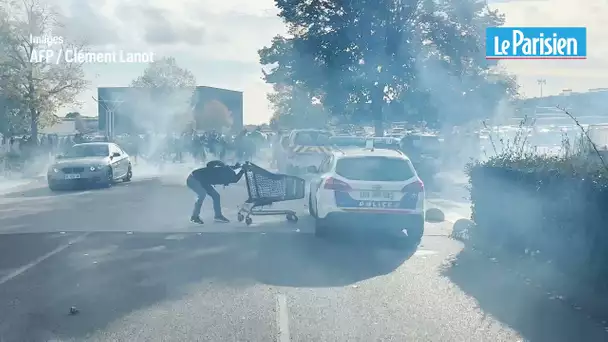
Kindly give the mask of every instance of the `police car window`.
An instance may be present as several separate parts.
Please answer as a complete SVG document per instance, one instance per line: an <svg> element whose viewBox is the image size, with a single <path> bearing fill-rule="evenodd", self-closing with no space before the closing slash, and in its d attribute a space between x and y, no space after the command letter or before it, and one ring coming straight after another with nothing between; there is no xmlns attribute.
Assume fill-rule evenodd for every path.
<svg viewBox="0 0 608 342"><path fill-rule="evenodd" d="M438 137L434 136L425 136L413 135L407 137L402 140L402 144L406 146L411 146L417 148L428 150L434 150L440 148L440 141Z"/></svg>
<svg viewBox="0 0 608 342"><path fill-rule="evenodd" d="M281 138L280 143L283 147L287 147L289 144L289 137L287 136L285 136Z"/></svg>
<svg viewBox="0 0 608 342"><path fill-rule="evenodd" d="M329 140L332 145L341 146L359 146L363 147L365 144L365 140L364 138L356 137L331 137Z"/></svg>
<svg viewBox="0 0 608 342"><path fill-rule="evenodd" d="M318 168L319 173L322 173L325 167L325 163L326 164L329 157L327 157L323 159Z"/></svg>
<svg viewBox="0 0 608 342"><path fill-rule="evenodd" d="M330 171L330 169L333 159L331 156L328 156L323 162L321 166L320 171L322 173L326 173Z"/></svg>
<svg viewBox="0 0 608 342"><path fill-rule="evenodd" d="M440 141L438 137L434 136L422 136L420 140L421 145L425 148L430 150L434 150L440 148Z"/></svg>
<svg viewBox="0 0 608 342"><path fill-rule="evenodd" d="M327 133L323 132L316 132L313 131L309 132L299 132L296 136L294 141L295 145L314 146L318 146L329 145L331 135Z"/></svg>
<svg viewBox="0 0 608 342"><path fill-rule="evenodd" d="M351 180L372 181L405 181L415 176L415 172L410 162L399 158L383 157L366 156L364 157L355 157L340 159L336 166L336 173L341 176Z"/></svg>

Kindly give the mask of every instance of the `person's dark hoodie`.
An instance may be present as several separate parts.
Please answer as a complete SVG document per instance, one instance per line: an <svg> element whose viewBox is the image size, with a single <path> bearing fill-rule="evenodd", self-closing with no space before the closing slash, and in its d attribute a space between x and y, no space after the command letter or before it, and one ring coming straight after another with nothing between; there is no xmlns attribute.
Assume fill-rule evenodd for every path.
<svg viewBox="0 0 608 342"><path fill-rule="evenodd" d="M241 178L245 171L241 166L242 165L229 166L220 161L210 161L206 167L200 168L192 171L192 176L202 184L221 185L227 185L237 183ZM233 171L239 168L241 168L238 174Z"/></svg>

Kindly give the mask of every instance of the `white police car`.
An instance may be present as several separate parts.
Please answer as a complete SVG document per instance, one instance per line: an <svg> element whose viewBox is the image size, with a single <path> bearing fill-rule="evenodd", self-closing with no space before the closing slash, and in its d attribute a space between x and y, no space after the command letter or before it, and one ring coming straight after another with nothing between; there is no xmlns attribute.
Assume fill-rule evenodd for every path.
<svg viewBox="0 0 608 342"><path fill-rule="evenodd" d="M425 195L424 185L408 157L398 150L366 148L357 148L343 151L334 151L317 167L310 167L308 172L316 174L310 183L309 202L309 212L315 219L315 234L322 237L332 226L361 227L371 231L396 234L404 238L403 230L406 230L408 239L418 244L424 232L425 212L424 207Z"/></svg>

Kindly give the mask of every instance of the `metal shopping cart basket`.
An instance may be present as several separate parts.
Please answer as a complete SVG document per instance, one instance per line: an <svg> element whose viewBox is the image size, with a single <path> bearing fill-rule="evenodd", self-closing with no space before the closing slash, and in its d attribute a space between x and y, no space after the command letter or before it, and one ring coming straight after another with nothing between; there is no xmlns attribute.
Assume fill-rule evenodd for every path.
<svg viewBox="0 0 608 342"><path fill-rule="evenodd" d="M250 216L286 215L287 220L291 222L297 222L298 218L295 211L291 210L281 210L263 209L262 207L269 206L274 203L277 202L301 199L305 197L305 180L298 177L288 175L272 173L252 163L248 163L244 165L246 182L248 193L248 199L239 209L237 217L239 222L245 221L248 226L253 222Z"/></svg>

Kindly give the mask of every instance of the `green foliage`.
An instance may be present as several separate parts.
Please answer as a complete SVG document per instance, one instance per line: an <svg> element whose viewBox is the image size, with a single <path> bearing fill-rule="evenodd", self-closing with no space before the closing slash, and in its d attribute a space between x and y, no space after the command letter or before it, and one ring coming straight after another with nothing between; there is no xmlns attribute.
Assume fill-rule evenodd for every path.
<svg viewBox="0 0 608 342"><path fill-rule="evenodd" d="M521 120L517 131L512 139L505 139L490 133L488 137L493 148L493 155L487 156L487 160L471 162L467 166L467 172L471 172L473 168L482 166L484 167L523 170L540 173L552 173L558 171L562 174L566 174L576 177L580 175L590 175L601 178L603 174L608 173L608 169L602 156L582 125L568 112L562 109L562 112L571 118L580 131L578 134L570 135L563 133L559 151L553 154L539 153L537 146L531 146L527 138L529 133L534 129L535 121L529 121L527 117ZM491 131L484 121L484 126L487 131Z"/></svg>
<svg viewBox="0 0 608 342"><path fill-rule="evenodd" d="M179 132L202 126L204 122L199 118L208 114L208 110L198 113L194 112L193 98L196 87L196 79L192 72L177 65L175 58L171 57L166 57L150 63L141 76L131 82L133 97L139 99L134 104L136 111L135 120L139 126L159 132ZM214 119L211 124L215 125L218 121ZM219 115L225 117L224 113Z"/></svg>
<svg viewBox="0 0 608 342"><path fill-rule="evenodd" d="M215 100L205 103L200 112L196 113L195 118L197 129L214 130L222 131L222 129L231 127L233 123L232 113L229 110L222 102Z"/></svg>
<svg viewBox="0 0 608 342"><path fill-rule="evenodd" d="M0 133L4 136L11 136L17 134L21 134L28 131L29 124L27 115L21 107L21 104L12 99L0 97Z"/></svg>
<svg viewBox="0 0 608 342"><path fill-rule="evenodd" d="M442 86L441 94L463 103L472 99L482 99L481 109L493 109L497 102L508 94L516 92L513 80L491 74L495 63L484 58L484 27L502 25L504 21L500 14L488 10L485 1L473 0L447 1L414 0L406 1L393 0L325 1L275 0L280 12L279 16L287 23L290 37L275 36L271 45L260 50L260 62L269 68L264 77L266 82L293 90L302 89L316 95L327 112L352 122L391 119L418 121L438 120L455 114L471 120L472 112L443 113L450 103L438 107L433 98L436 84Z"/></svg>
<svg viewBox="0 0 608 342"><path fill-rule="evenodd" d="M52 31L60 26L59 17L49 6L37 0L26 0L24 1L0 1L0 93L12 102L17 104L17 112L13 111L9 113L16 120L16 116L27 117L30 134L37 135L38 129L56 121L55 112L65 105L73 104L77 95L87 87L88 83L84 78L82 64L59 60L57 64L46 61L38 61L31 55L40 48L49 48L37 45L29 40L30 34L37 36L50 35ZM84 46L65 41L62 48L83 50ZM11 121L10 125L16 125L21 129L22 120Z"/></svg>
<svg viewBox="0 0 608 342"><path fill-rule="evenodd" d="M608 213L604 210L608 204L608 173L602 168L573 170L569 165L566 169L560 168L566 163L559 163L538 169L494 166L486 165L477 165L469 169L473 218L477 225L471 232L471 239L478 248L489 249L501 248L515 254L525 255L527 251L539 251L542 258L555 264L565 273L582 280L586 280L605 289L608 277L608 236L605 223L608 218Z"/></svg>
<svg viewBox="0 0 608 342"><path fill-rule="evenodd" d="M196 78L189 70L179 67L174 57L166 57L153 62L145 69L143 75L132 81L131 86L139 88L153 88L159 90L163 90L170 91L174 89L192 88L196 87Z"/></svg>
<svg viewBox="0 0 608 342"><path fill-rule="evenodd" d="M301 87L295 86L282 86L274 85L275 92L268 94L268 99L274 108L273 123L278 128L322 128L327 126L329 118L328 114L320 103L314 102L319 100L309 92Z"/></svg>
<svg viewBox="0 0 608 342"><path fill-rule="evenodd" d="M66 120L67 119L73 119L77 118L81 116L79 112L70 112L65 115Z"/></svg>
<svg viewBox="0 0 608 342"><path fill-rule="evenodd" d="M525 141L505 144L505 148L483 161L468 164L466 170L469 177L470 195L472 206L472 218L477 224L469 235L475 247L490 250L497 248L526 256L532 251L555 265L563 272L605 290L608 277L608 231L605 223L608 219L608 213L605 209L608 204L608 169L592 141L588 139L586 132L574 117L566 112L581 129L581 135L575 137L573 142L567 137L563 138L561 154L553 155L540 155L525 147Z"/></svg>

